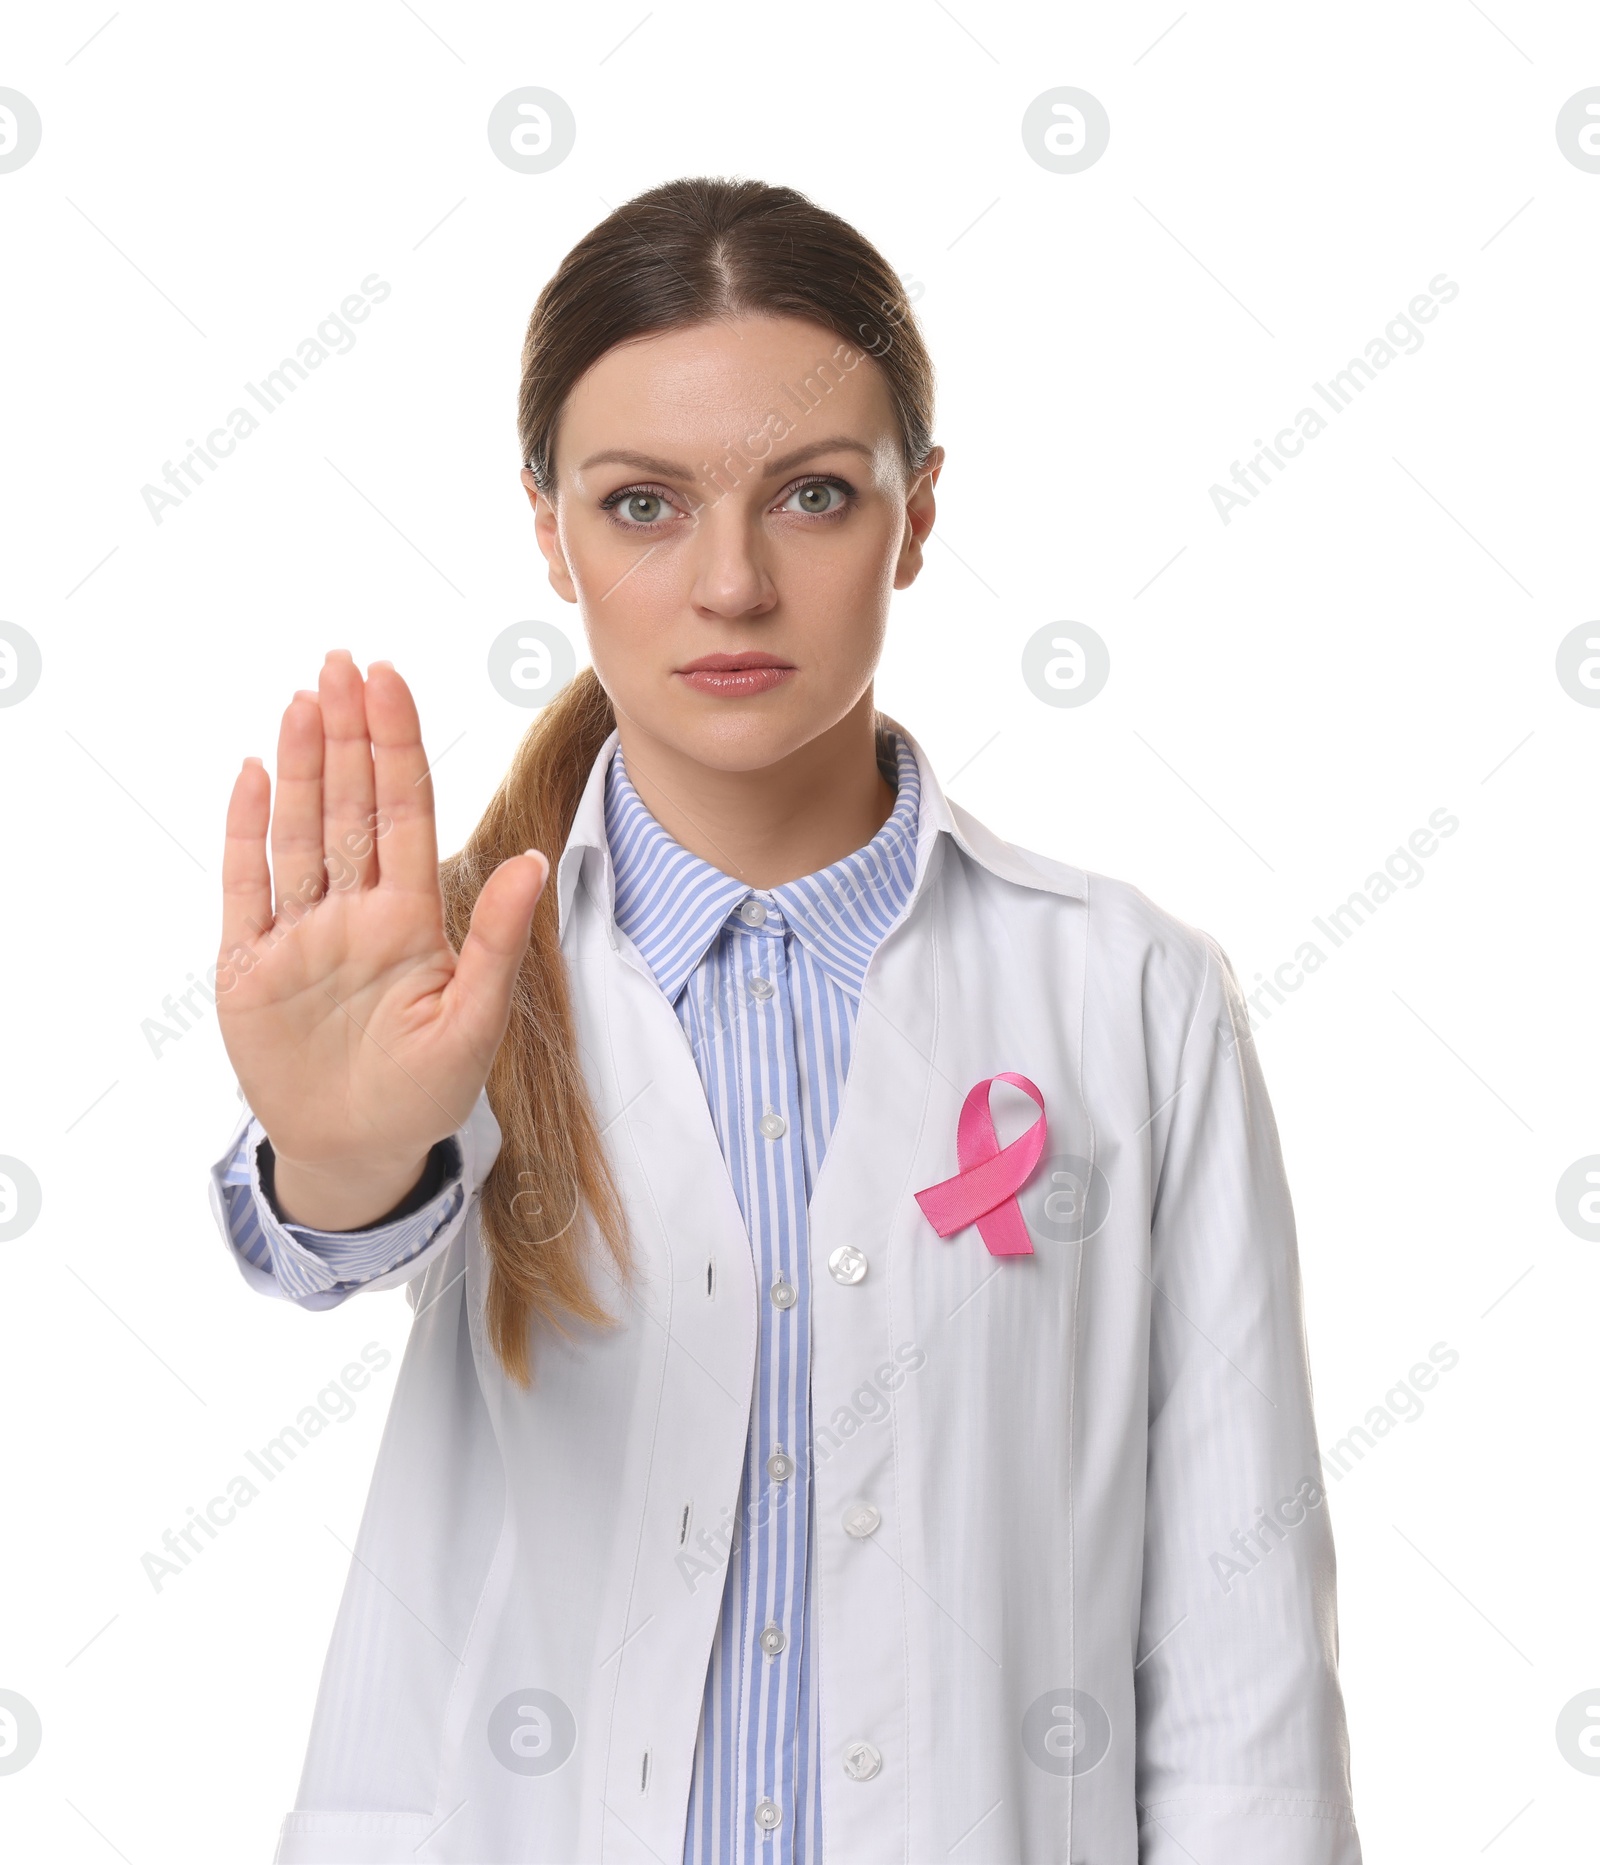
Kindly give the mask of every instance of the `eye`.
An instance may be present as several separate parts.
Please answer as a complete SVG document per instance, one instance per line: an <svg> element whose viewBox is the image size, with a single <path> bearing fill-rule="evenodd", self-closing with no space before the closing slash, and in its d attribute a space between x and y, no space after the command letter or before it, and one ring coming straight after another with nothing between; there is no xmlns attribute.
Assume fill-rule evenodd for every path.
<svg viewBox="0 0 1600 1865"><path fill-rule="evenodd" d="M648 487L635 486L619 489L601 502L601 509L621 528L639 530L661 528L661 518L671 505L666 495Z"/></svg>
<svg viewBox="0 0 1600 1865"><path fill-rule="evenodd" d="M854 490L847 482L837 478L819 478L799 484L785 496L783 509L793 509L812 516L832 518L841 515L855 500ZM800 501L798 507L790 506L792 500ZM832 503L824 503L830 496Z"/></svg>

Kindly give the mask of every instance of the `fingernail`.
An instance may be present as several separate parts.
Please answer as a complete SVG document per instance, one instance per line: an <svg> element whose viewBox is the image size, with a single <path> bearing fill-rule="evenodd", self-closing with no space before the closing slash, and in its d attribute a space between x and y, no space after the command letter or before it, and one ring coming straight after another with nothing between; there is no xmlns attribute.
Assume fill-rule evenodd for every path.
<svg viewBox="0 0 1600 1865"><path fill-rule="evenodd" d="M294 696L297 699L305 699L314 702L318 702L319 696L315 691L306 689L298 689Z"/></svg>
<svg viewBox="0 0 1600 1865"><path fill-rule="evenodd" d="M382 667L393 670L393 661L386 659L378 659L369 663L368 673L374 668Z"/></svg>

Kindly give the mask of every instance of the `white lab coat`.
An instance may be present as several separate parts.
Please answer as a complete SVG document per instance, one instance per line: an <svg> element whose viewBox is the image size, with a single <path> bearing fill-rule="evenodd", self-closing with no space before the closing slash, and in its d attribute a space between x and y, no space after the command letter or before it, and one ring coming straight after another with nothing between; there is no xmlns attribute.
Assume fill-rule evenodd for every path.
<svg viewBox="0 0 1600 1865"><path fill-rule="evenodd" d="M1274 1121L1232 966L1216 943L1124 883L1010 846L949 800L913 738L923 786L915 898L867 973L844 1102L810 1204L817 1668L826 1865L1359 1865L1336 1656L1333 1551L1313 1423L1293 1218ZM614 1333L537 1337L531 1391L503 1378L481 1324L487 1272L473 1196L422 1257L366 1286L405 1285L415 1314L321 1684L299 1796L282 1829L280 1863L479 1861L678 1865L702 1694L749 1425L759 1301L750 1245L683 1029L614 917L602 787L615 733L597 754L555 881L584 1067L633 1227L639 1293ZM956 1117L971 1085L1004 1070L1025 1075L1043 1092L1055 1201L1031 1255L991 1256L973 1225L941 1240L912 1194L957 1172ZM480 1187L501 1141L485 1095L461 1132L467 1187ZM993 1099L1002 1143L1024 1130L1036 1110L1000 1084ZM865 1253L865 1277L840 1282L827 1263L842 1242ZM842 1758L861 1742L882 1760L858 1780ZM869 1534L842 1526L859 1502L879 1511ZM279 1285L234 1253L246 1280L271 1295Z"/></svg>

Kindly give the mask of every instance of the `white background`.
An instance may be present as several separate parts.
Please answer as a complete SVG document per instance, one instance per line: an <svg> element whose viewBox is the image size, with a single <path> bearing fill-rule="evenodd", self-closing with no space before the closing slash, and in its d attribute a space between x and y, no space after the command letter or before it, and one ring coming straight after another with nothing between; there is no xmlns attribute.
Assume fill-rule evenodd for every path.
<svg viewBox="0 0 1600 1865"><path fill-rule="evenodd" d="M1600 1679L1591 1434L1597 1249L1558 1217L1558 1178L1600 1145L1594 1075L1594 760L1600 716L1557 683L1557 644L1593 616L1599 178L1563 158L1553 127L1562 102L1600 79L1600 15L1576 4L1121 5L1046 14L998 4L653 10L390 3L124 6L14 11L0 81L33 99L45 127L38 155L0 180L6 378L0 614L39 641L43 680L0 720L7 896L0 1149L38 1174L43 1215L0 1249L0 1416L5 1417L0 1680L43 1716L38 1759L0 1782L0 1850L16 1861L264 1861L294 1795L313 1696L410 1314L397 1291L315 1315L250 1293L214 1231L205 1185L238 1106L213 1015L155 1056L141 1025L215 957L223 803L242 755L273 755L279 711L333 645L393 658L419 695L448 851L476 821L528 720L486 678L488 642L519 619L579 626L545 584L517 471L514 406L523 323L561 254L614 204L675 174L730 172L798 186L860 227L910 281L939 374L940 513L925 575L896 600L878 702L917 731L956 798L1010 839L1127 880L1221 941L1248 991L1441 807L1461 826L1257 1033L1296 1201L1321 1444L1332 1445L1442 1341L1460 1363L1330 1491L1356 1806L1368 1862L1570 1860L1594 1851L1600 1784L1557 1752L1557 1712ZM154 523L140 492L374 271L390 298L182 507ZM140 1563L374 1340L394 1358L358 1404L159 1592ZM1442 271L1460 293L1294 464L1224 525L1209 493ZM577 115L576 150L550 174L520 175L495 158L484 130L493 103L530 83L557 91ZM1040 167L1019 133L1030 100L1064 83L1092 91L1112 120L1106 156L1075 176ZM1023 642L1069 618L1106 639L1111 680L1081 709L1041 705L1019 676Z"/></svg>

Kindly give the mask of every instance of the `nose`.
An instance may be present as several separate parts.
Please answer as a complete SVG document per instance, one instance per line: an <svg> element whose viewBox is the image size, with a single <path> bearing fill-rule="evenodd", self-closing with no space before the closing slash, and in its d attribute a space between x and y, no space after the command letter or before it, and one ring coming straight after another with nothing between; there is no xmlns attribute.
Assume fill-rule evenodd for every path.
<svg viewBox="0 0 1600 1865"><path fill-rule="evenodd" d="M734 619L762 614L776 605L777 593L766 541L761 529L759 499L750 498L750 487L714 493L697 511L688 548L692 580L690 598L696 609L706 614Z"/></svg>

